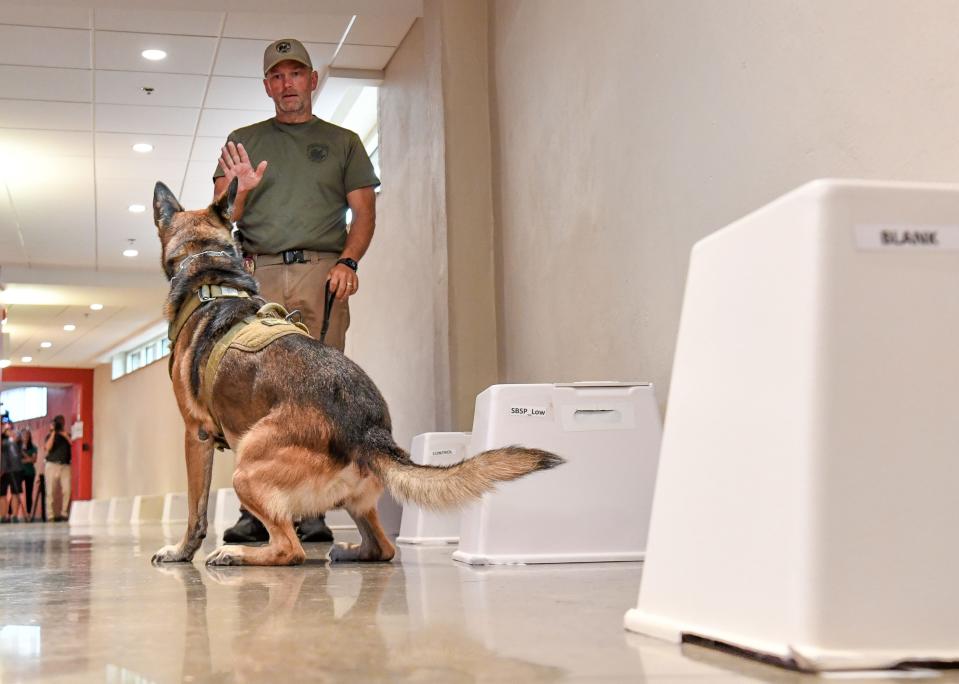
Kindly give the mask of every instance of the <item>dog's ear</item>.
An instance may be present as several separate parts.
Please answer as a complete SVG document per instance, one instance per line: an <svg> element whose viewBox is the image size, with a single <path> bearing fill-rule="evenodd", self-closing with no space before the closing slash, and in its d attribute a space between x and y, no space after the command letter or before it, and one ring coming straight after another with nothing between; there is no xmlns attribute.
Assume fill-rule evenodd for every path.
<svg viewBox="0 0 959 684"><path fill-rule="evenodd" d="M233 213L238 187L238 179L234 178L225 192L220 195L214 202L213 207L215 211L222 219L228 225L233 222Z"/></svg>
<svg viewBox="0 0 959 684"><path fill-rule="evenodd" d="M174 195L164 183L158 181L155 186L153 204L155 224L159 230L163 230L169 227L175 213L185 211L179 203Z"/></svg>

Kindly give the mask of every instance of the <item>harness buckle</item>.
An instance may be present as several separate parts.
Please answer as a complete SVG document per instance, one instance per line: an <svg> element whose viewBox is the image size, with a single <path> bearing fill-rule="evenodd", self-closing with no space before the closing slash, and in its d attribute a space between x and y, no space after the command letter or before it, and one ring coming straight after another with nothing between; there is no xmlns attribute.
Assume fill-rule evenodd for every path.
<svg viewBox="0 0 959 684"><path fill-rule="evenodd" d="M212 293L210 285L204 283L197 291L197 295L200 302L206 302L211 301L215 298Z"/></svg>

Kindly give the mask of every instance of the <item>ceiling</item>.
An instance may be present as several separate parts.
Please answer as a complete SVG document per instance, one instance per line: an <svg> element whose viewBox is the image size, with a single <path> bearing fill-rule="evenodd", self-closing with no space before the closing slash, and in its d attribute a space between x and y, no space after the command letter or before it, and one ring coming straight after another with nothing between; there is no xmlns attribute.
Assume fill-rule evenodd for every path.
<svg viewBox="0 0 959 684"><path fill-rule="evenodd" d="M262 51L270 41L292 36L304 41L323 83L314 100L314 113L341 124L365 84L375 83L422 8L420 0L310 0L263 3L237 1L135 2L14 3L0 2L0 288L0 302L8 307L7 338L0 356L19 366L21 356L31 356L33 365L89 367L119 342L157 323L165 289L159 266L159 248L150 208L154 182L164 181L189 209L209 204L212 192L211 176L225 137L232 129L271 117L274 107L262 87ZM144 49L163 49L168 57L152 63L140 55ZM143 155L132 150L134 143L150 143L152 151ZM132 245L140 254L133 259L121 253ZM130 213L130 205L143 205L143 213ZM92 302L105 305L99 312L88 309ZM78 327L73 333L62 330L68 322ZM54 343L49 349L39 349L41 340Z"/></svg>

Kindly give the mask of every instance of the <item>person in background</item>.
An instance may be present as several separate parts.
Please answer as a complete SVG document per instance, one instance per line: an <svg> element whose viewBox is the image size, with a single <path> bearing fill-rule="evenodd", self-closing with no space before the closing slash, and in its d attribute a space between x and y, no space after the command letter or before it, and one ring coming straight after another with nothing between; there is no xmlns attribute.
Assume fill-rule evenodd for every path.
<svg viewBox="0 0 959 684"><path fill-rule="evenodd" d="M0 522L25 521L26 506L24 496L20 486L20 473L22 469L21 460L12 435L13 429L11 423L3 423L2 436L0 440L0 504L3 508Z"/></svg>
<svg viewBox="0 0 959 684"><path fill-rule="evenodd" d="M54 522L61 522L68 519L71 490L71 466L72 452L70 440L65 428L65 423L63 415L57 415L52 424L44 445L46 452L46 478L49 483L49 495L53 495L58 485L61 491L62 502L60 511L54 513L52 518ZM49 503L46 508L50 510Z"/></svg>
<svg viewBox="0 0 959 684"><path fill-rule="evenodd" d="M47 522L45 474L45 449L40 449L35 465L36 475L34 486L32 509L33 513L32 518L35 521Z"/></svg>
<svg viewBox="0 0 959 684"><path fill-rule="evenodd" d="M32 432L28 429L24 429L17 434L16 445L21 458L22 467L20 477L21 489L24 495L27 520L35 519L34 510L34 486L36 478L36 470L35 466L38 456L38 450L32 439Z"/></svg>

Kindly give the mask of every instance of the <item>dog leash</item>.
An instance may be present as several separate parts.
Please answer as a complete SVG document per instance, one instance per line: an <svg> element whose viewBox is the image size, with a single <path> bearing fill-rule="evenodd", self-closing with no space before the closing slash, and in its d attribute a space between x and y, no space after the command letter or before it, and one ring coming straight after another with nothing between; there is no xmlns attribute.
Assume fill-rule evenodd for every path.
<svg viewBox="0 0 959 684"><path fill-rule="evenodd" d="M320 336L320 342L325 344L325 338L329 328L330 321L330 317L335 297L335 291L330 291L330 282L328 279L325 286L324 309L324 314Z"/></svg>

